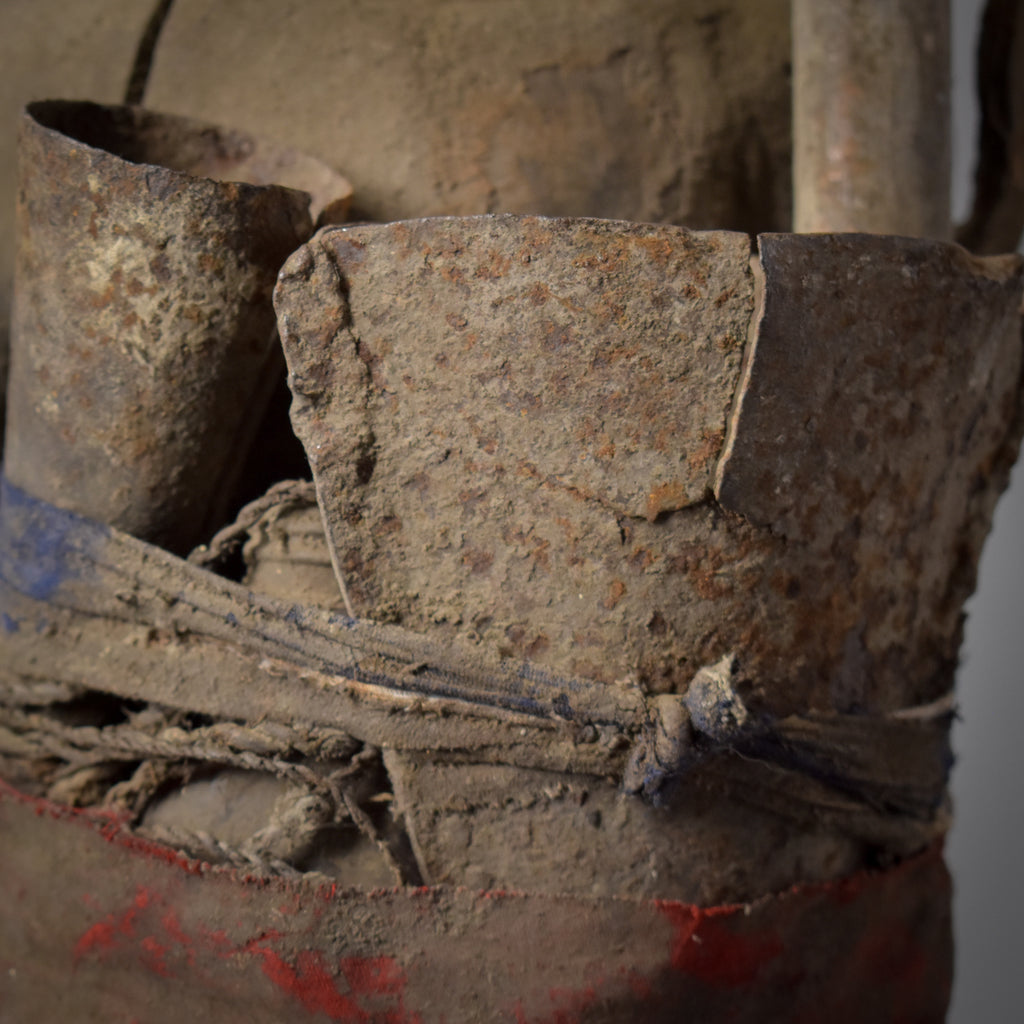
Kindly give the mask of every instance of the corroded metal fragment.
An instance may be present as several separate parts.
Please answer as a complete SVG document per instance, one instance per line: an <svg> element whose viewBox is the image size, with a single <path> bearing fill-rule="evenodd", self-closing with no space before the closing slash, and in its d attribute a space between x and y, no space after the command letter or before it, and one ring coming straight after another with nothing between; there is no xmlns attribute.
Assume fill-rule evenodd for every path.
<svg viewBox="0 0 1024 1024"><path fill-rule="evenodd" d="M780 588L769 636L757 639L763 655L789 667L790 682L802 689L826 682L828 702L837 708L892 707L935 698L950 689L960 637L961 607L973 589L976 567L995 503L1005 486L1020 438L1022 261L1014 256L977 259L953 245L866 235L826 236L766 235L759 239L766 289L757 340L716 491L720 504L786 541L771 586Z"/></svg>
<svg viewBox="0 0 1024 1024"><path fill-rule="evenodd" d="M500 217L432 220L324 232L288 262L275 299L294 393L293 422L311 461L334 555L358 614L448 634L474 632L497 651L562 665L564 670L607 680L640 673L659 684L700 667L646 654L652 636L659 645L673 628L661 611L664 553L650 553L645 539L669 519L680 560L706 546L708 523L722 518L705 504L724 437L754 303L746 236L609 222Z"/></svg>
<svg viewBox="0 0 1024 1024"><path fill-rule="evenodd" d="M178 551L186 551L214 527L279 366L270 295L278 268L311 231L308 194L265 182L280 172L308 180L324 206L332 177L322 166L304 175L302 157L265 154L252 138L133 108L104 107L86 103L49 102L31 105L21 122L18 260L12 340L11 381L5 466L8 477L38 495ZM214 181L204 175L254 180L261 184ZM344 194L348 186L334 175L333 186Z"/></svg>
<svg viewBox="0 0 1024 1024"><path fill-rule="evenodd" d="M682 689L697 669L734 650L758 700L782 714L810 708L883 711L937 699L951 688L962 604L973 588L973 567L1018 443L1021 267L1014 256L980 262L953 245L873 236L761 236L764 299L741 386L739 340L748 322L752 291L736 236L698 235L618 224L500 219L430 221L325 232L289 262L276 295L296 398L292 418L311 458L337 569L351 590L357 613L465 639L596 679L634 678L648 689ZM732 407L730 437L724 449L715 418ZM656 247L676 237L676 263ZM716 464L715 499L705 489Z"/></svg>
<svg viewBox="0 0 1024 1024"><path fill-rule="evenodd" d="M753 301L746 235L692 232L680 228L534 218L488 217L432 220L328 231L290 262L283 274L279 301L296 404L292 415L331 509L350 504L361 486L373 485L371 461L379 456L390 461L403 449L403 467L380 464L384 473L421 474L416 490L429 504L486 484L502 491L505 476L578 494L629 517L651 519L701 501L710 486L736 381ZM350 320L327 322L343 306ZM309 291L310 273L325 291Z"/></svg>

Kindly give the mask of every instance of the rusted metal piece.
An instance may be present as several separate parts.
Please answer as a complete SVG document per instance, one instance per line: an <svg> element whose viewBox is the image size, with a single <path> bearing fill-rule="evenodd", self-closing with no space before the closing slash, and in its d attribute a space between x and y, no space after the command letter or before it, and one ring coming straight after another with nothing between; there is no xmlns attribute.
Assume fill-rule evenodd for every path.
<svg viewBox="0 0 1024 1024"><path fill-rule="evenodd" d="M312 459L336 544L342 529L335 513L377 486L369 460L401 443L429 478L421 481L420 498L431 502L463 492L468 483L508 474L578 494L625 516L650 520L702 501L711 483L754 302L747 236L613 222L506 217L414 221L325 233L288 263L277 295L296 406L292 416ZM315 324L316 346L307 318L346 296L352 321ZM350 498L346 492L362 475L362 489Z"/></svg>
<svg viewBox="0 0 1024 1024"><path fill-rule="evenodd" d="M336 566L350 587L359 613L596 679L638 681L644 689L685 691L697 669L735 651L746 706L784 715L812 710L880 714L939 698L951 690L962 604L973 586L973 566L1019 442L1021 263L1014 256L979 262L954 245L862 236L762 236L760 300L747 273L746 240L606 223L497 218L436 220L325 231L286 264L276 298L295 399L292 418L309 454ZM740 883L740 861L773 878L794 855L808 878L851 870L866 849L804 819L782 828L736 828L710 774L695 777L663 818L619 801L613 787L588 782L585 797L604 825L578 850L560 835L577 835L585 814L570 796L580 787L565 773L451 763L446 755L405 751L388 758L397 796L427 879L545 889L566 874L558 857L533 858L524 835L549 834L544 849L574 849L570 862L602 866L628 892L647 891L641 851L658 862L657 876L702 900ZM653 289L626 258L642 244L643 261L664 261ZM733 791L768 799L756 778ZM629 303L609 301L616 285L629 290ZM666 425L664 451L651 424ZM540 792L565 798L500 798Z"/></svg>
<svg viewBox="0 0 1024 1024"><path fill-rule="evenodd" d="M655 648L674 630L673 614L650 586L665 580L663 555L648 549L648 537L672 532L680 566L723 518L706 503L723 440L755 300L747 236L613 222L495 217L429 220L325 232L288 262L275 298L294 392L293 422L311 461L334 557L360 617L397 621L439 637L459 635L482 640L491 650L561 666L562 671L609 681L633 675L661 689L678 674L683 684L706 659L664 663ZM685 582L684 566L667 585Z"/></svg>
<svg viewBox="0 0 1024 1024"><path fill-rule="evenodd" d="M219 1022L331 1021L347 1024L385 1020L400 1024L459 1024L484 1020L519 1024L678 1021L681 1013L706 1021L806 1022L917 1021L940 1024L948 1001L951 954L949 880L937 848L890 871L858 874L837 884L801 886L750 904L700 908L677 901L606 900L441 888L359 892L337 888L313 877L294 882L249 879L184 858L124 831L111 815L77 813L23 798L0 782L0 829L22 841L0 844L0 1003L11 1020L60 1020L102 1020L127 1012L154 1023L205 1018L214 1009Z"/></svg>
<svg viewBox="0 0 1024 1024"><path fill-rule="evenodd" d="M794 230L800 232L867 232L946 239L950 237L950 16L948 0L794 0L792 7L793 63L793 136Z"/></svg>
<svg viewBox="0 0 1024 1024"><path fill-rule="evenodd" d="M1019 394L1021 265L1015 256L978 262L953 245L886 238L762 236L765 299L757 321L744 238L606 223L508 218L434 220L326 231L288 261L276 297L296 401L292 418L310 457L334 558L360 614L467 641L599 680L634 679L649 689L683 689L698 669L735 650L760 699L779 713L817 708L888 710L936 699L951 689L962 603L972 589L974 561L1016 451ZM740 360L749 328L748 371L740 382Z"/></svg>
<svg viewBox="0 0 1024 1024"><path fill-rule="evenodd" d="M920 241L862 236L764 235L758 240L765 285L762 317L715 492L721 505L778 537L785 550L763 578L776 596L754 646L756 661L780 682L770 698L801 706L875 710L926 702L950 691L961 637L961 608L973 589L981 547L1018 450L1021 433L1021 258L1014 256L977 259L957 246Z"/></svg>
<svg viewBox="0 0 1024 1024"><path fill-rule="evenodd" d="M278 267L312 229L308 194L266 181L307 180L320 209L348 191L343 179L293 153L268 154L249 137L139 109L55 101L31 105L21 121L18 250L5 462L7 476L40 496L184 553L219 524L234 476L279 366L270 294ZM213 180L207 176L259 182L255 185Z"/></svg>

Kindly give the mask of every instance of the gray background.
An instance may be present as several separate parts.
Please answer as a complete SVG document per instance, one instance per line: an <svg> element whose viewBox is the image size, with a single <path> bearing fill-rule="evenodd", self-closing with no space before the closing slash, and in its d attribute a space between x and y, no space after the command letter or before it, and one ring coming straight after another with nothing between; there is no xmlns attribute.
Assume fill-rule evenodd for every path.
<svg viewBox="0 0 1024 1024"><path fill-rule="evenodd" d="M956 820L946 849L955 884L954 907L957 956L950 1024L984 1024L1024 1020L1020 994L1024 969L1024 941L1020 919L1024 912L1024 791L1024 741L1019 730L1024 718L1024 690L1021 667L1024 655L1024 465L1017 464L1010 489L997 508L995 526L982 558L978 590L968 605L968 619L958 683L961 719L953 734L958 760L952 781ZM977 118L973 78L973 55L983 0L953 0L953 203L956 220L965 218L970 197Z"/></svg>

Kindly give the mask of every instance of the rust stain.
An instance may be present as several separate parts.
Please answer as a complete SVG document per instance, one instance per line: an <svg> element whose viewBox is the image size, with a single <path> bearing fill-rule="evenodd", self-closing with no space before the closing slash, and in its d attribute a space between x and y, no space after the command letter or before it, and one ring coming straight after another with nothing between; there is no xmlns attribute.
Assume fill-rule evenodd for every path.
<svg viewBox="0 0 1024 1024"><path fill-rule="evenodd" d="M684 507L689 501L685 485L678 481L670 481L670 482L658 485L651 490L648 495L645 514L647 519L652 522L661 514Z"/></svg>
<svg viewBox="0 0 1024 1024"><path fill-rule="evenodd" d="M527 299L532 306L538 307L544 305L551 297L551 292L549 287L543 282L536 282L529 290L526 295Z"/></svg>
<svg viewBox="0 0 1024 1024"><path fill-rule="evenodd" d="M488 574L495 560L494 552L467 545L463 550L461 557L462 564L467 567L473 575L484 575Z"/></svg>
<svg viewBox="0 0 1024 1024"><path fill-rule="evenodd" d="M724 431L717 431L711 432L706 430L702 432L700 441L687 453L687 465L695 472L708 470L717 459L724 443Z"/></svg>
<svg viewBox="0 0 1024 1024"><path fill-rule="evenodd" d="M602 602L602 607L609 611L613 610L620 602L626 593L627 589L626 585L621 579L615 579L609 585L607 594Z"/></svg>
<svg viewBox="0 0 1024 1024"><path fill-rule="evenodd" d="M511 269L512 261L510 257L499 250L492 250L489 254L488 262L478 264L474 271L474 278L481 280L496 280L507 276Z"/></svg>

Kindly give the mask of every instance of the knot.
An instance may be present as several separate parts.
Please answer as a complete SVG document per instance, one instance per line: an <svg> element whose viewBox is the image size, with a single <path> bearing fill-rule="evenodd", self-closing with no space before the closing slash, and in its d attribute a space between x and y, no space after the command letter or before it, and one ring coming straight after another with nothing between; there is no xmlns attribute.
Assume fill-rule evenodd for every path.
<svg viewBox="0 0 1024 1024"><path fill-rule="evenodd" d="M693 729L719 744L730 744L746 729L750 715L734 687L738 661L733 654L728 654L714 665L701 667L692 679L682 699L689 713Z"/></svg>
<svg viewBox="0 0 1024 1024"><path fill-rule="evenodd" d="M647 799L655 800L665 780L682 774L712 752L732 745L749 729L750 715L734 687L737 665L736 656L729 654L713 665L702 667L694 676L684 694L661 695L647 701L648 716L636 740L623 776L623 789L629 793L642 793Z"/></svg>

